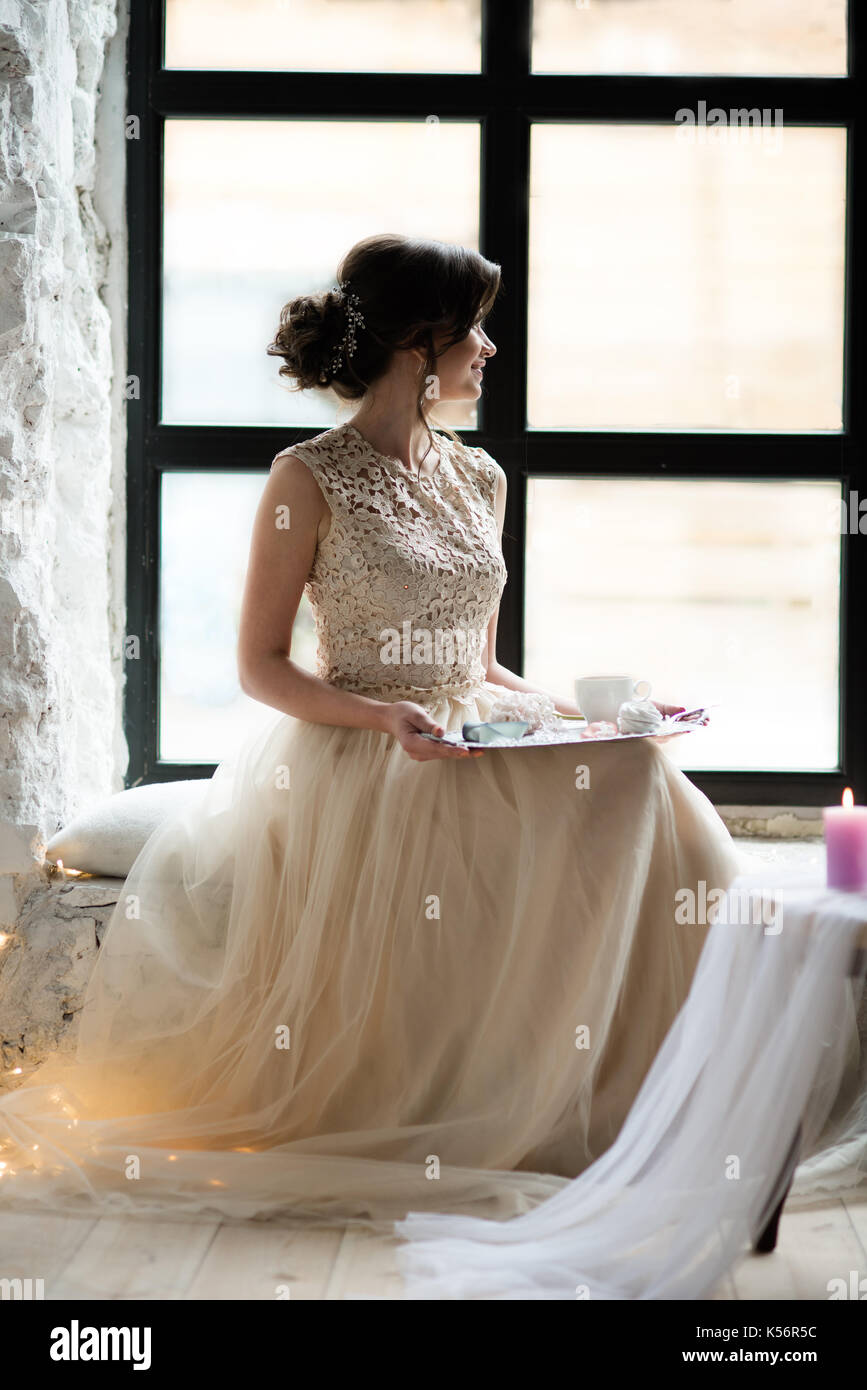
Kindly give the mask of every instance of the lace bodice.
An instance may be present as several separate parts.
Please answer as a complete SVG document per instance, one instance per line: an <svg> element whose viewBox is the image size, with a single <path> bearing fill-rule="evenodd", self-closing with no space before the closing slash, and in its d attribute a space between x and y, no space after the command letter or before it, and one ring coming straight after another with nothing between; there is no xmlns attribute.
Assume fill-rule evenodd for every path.
<svg viewBox="0 0 867 1390"><path fill-rule="evenodd" d="M316 674L332 684L378 698L423 700L425 696L469 694L485 681L484 646L488 623L498 604L507 577L494 507L498 476L495 462L483 449L456 443L446 435L434 433L441 460L432 477L418 476L401 461L379 454L354 426L345 423L280 452L296 454L312 472L332 513L328 534L318 544L306 589L315 619L318 642Z"/></svg>

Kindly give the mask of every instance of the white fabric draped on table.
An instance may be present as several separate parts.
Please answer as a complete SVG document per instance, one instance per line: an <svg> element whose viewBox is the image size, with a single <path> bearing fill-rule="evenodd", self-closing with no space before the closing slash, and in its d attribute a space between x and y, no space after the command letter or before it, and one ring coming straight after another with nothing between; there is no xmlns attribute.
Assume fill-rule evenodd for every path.
<svg viewBox="0 0 867 1390"><path fill-rule="evenodd" d="M723 1274L745 1253L782 1195L786 1157L800 1122L802 1157L787 1203L796 1207L832 1194L867 1194L867 1084L862 1000L864 975L850 975L855 948L867 945L867 893L841 893L787 874L784 887L769 889L767 871L735 879L708 937L687 999L663 1043L614 1144L584 1172L528 1213L503 1222L448 1214L412 1213L394 1227L407 1243L397 1250L409 1298L504 1299L696 1299L708 1296Z"/></svg>

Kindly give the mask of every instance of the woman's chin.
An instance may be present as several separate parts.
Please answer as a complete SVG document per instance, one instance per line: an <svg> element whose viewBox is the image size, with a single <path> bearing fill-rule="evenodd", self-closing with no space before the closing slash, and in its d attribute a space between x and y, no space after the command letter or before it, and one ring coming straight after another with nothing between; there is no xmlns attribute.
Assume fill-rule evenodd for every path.
<svg viewBox="0 0 867 1390"><path fill-rule="evenodd" d="M473 401L478 400L482 393L481 387L483 383L474 381L466 386L459 387L447 392L443 392L436 398L436 402L441 403L446 401L457 402L468 400Z"/></svg>

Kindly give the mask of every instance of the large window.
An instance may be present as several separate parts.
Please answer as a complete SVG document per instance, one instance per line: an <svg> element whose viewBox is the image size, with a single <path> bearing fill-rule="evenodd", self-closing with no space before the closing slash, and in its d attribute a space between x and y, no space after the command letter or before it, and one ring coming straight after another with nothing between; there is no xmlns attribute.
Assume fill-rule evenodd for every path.
<svg viewBox="0 0 867 1390"><path fill-rule="evenodd" d="M865 596L867 487L860 456L863 325L858 309L864 151L854 137L856 16L839 0L329 0L151 0L133 9L130 51L130 368L128 593L127 732L132 752L128 782L206 774L273 712L240 692L234 661L251 522L273 453L349 414L331 395L288 393L264 349L290 296L332 284L338 259L359 238L385 229L467 244L502 264L504 293L486 325L499 350L480 402L442 407L439 417L498 458L510 480L504 546L509 578L499 625L500 659L538 684L570 695L575 676L621 669L651 680L657 697L718 704L711 728L669 746L669 754L717 802L825 805L848 783L867 796L860 614ZM311 668L316 640L306 600L295 623L292 657Z"/></svg>

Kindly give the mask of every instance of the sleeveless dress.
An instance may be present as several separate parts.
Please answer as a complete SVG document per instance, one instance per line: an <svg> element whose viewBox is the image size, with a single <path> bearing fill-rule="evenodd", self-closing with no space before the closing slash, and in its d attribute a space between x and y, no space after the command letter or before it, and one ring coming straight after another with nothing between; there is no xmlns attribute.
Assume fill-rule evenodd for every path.
<svg viewBox="0 0 867 1390"><path fill-rule="evenodd" d="M676 921L676 893L687 886L726 889L743 864L715 808L652 740L539 747L519 753L491 747L481 759L411 760L393 737L375 731L310 723L275 711L275 719L215 771L200 800L156 829L132 866L89 983L75 1055L55 1057L0 1099L0 1207L23 1203L146 1214L388 1220L419 1209L501 1217L530 1210L578 1175L612 1144L687 993L709 928ZM291 447L317 481L332 515L307 581L319 638L318 675L337 686L385 700L413 699L450 731L506 705L543 710L546 701L488 683L478 645L507 580L494 509L497 467L486 452L437 435L441 458L434 477L417 479L400 461L379 455L354 427L345 423Z"/></svg>

